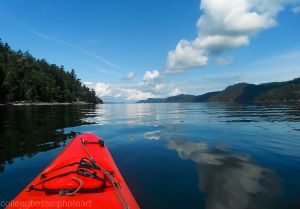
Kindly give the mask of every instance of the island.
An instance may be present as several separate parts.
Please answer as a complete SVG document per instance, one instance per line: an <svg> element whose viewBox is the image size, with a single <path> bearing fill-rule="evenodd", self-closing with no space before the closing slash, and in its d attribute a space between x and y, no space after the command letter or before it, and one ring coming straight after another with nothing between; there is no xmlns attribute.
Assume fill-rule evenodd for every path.
<svg viewBox="0 0 300 209"><path fill-rule="evenodd" d="M7 43L3 43L0 38L0 104L10 104L14 103L23 104L84 104L91 103L96 104L104 102L96 95L95 91L82 84L82 83L75 73L74 68L70 71L66 71L63 66L58 66L54 64L50 64L44 59L36 59L27 51L25 52L12 50Z"/></svg>
<svg viewBox="0 0 300 209"><path fill-rule="evenodd" d="M181 103L204 102L235 102L239 103L260 102L300 102L300 77L292 80L284 82L275 82L259 84L259 85L244 83L239 83L228 87L221 91L211 92L197 96L193 95L180 94L180 95L164 98L149 98L145 100L141 100L136 103Z"/></svg>

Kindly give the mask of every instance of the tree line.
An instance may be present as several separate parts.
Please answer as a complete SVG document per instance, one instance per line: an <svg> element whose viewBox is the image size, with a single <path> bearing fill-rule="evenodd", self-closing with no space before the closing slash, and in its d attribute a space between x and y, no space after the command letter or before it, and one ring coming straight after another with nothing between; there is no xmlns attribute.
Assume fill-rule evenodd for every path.
<svg viewBox="0 0 300 209"><path fill-rule="evenodd" d="M63 66L58 66L54 64L50 64L44 59L36 59L27 51L25 52L12 50L7 43L3 43L0 38L0 103L7 103L19 101L34 102L77 102L98 103L102 103L102 100L96 95L95 91L82 84L82 83L75 73L74 68L69 72L65 70Z"/></svg>

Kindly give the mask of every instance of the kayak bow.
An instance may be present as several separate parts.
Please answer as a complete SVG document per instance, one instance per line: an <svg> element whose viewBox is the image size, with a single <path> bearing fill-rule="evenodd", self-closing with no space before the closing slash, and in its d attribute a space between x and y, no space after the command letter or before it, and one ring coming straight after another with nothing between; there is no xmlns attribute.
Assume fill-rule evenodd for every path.
<svg viewBox="0 0 300 209"><path fill-rule="evenodd" d="M39 174L8 206L7 209L20 208L32 209L41 207L46 208L92 208L115 209L139 209L139 207L117 167L108 150L101 138L91 133L85 133L74 138L46 169Z"/></svg>

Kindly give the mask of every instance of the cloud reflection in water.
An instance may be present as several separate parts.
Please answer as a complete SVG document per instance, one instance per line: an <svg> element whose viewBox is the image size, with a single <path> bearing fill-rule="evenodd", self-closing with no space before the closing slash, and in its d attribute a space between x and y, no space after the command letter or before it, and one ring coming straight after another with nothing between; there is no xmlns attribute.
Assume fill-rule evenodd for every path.
<svg viewBox="0 0 300 209"><path fill-rule="evenodd" d="M161 136L161 135L160 131L153 131L151 132L145 132L144 134L144 138L150 140L159 140Z"/></svg>
<svg viewBox="0 0 300 209"><path fill-rule="evenodd" d="M197 168L200 180L200 190L205 193L206 203L206 209L252 209L263 208L264 203L267 203L268 200L279 191L279 178L270 170L254 164L250 162L250 158L245 156L218 150L211 150L206 143L190 141L181 138L169 139L167 146L168 148L177 152L180 158L193 161L197 164Z"/></svg>

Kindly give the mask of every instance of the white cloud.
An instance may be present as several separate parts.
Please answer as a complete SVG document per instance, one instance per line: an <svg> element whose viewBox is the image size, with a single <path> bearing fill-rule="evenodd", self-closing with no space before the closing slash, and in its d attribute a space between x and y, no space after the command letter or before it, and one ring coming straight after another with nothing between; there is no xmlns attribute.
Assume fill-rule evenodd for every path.
<svg viewBox="0 0 300 209"><path fill-rule="evenodd" d="M198 33L197 37L193 41L182 40L178 43L175 50L169 51L165 69L166 73L175 72L183 72L188 69L202 67L208 64L208 60L210 56L224 52L224 51L247 45L250 43L250 38L263 30L273 27L277 25L276 19L277 15L285 6L290 5L294 6L294 12L300 11L296 3L299 3L299 0L278 0L274 1L266 0L202 0L200 7L202 14L197 23Z"/></svg>
<svg viewBox="0 0 300 209"><path fill-rule="evenodd" d="M235 36L213 35L214 36L209 36L199 37L194 41L194 45L198 48L204 49L210 53L213 54L218 54L229 49L235 48L244 45L248 45L249 43L249 38L246 36Z"/></svg>
<svg viewBox="0 0 300 209"><path fill-rule="evenodd" d="M177 88L175 88L170 94L170 96L176 96L181 94L184 93Z"/></svg>
<svg viewBox="0 0 300 209"><path fill-rule="evenodd" d="M168 73L172 73L181 72L187 69L193 68L206 65L208 62L208 58L203 50L197 48L193 46L193 44L186 40L181 40L177 45L175 50L168 53L168 58L166 68L166 72Z"/></svg>
<svg viewBox="0 0 300 209"><path fill-rule="evenodd" d="M244 65L242 69L236 66L232 66L231 71L209 72L202 76L197 78L196 77L191 80L183 80L171 81L158 79L154 82L126 83L93 83L85 82L88 87L96 89L97 94L106 102L114 99L110 98L111 96L118 99L113 101L128 101L132 100L135 101L150 98L165 98L165 97L188 93L189 94L198 95L213 91L221 90L230 85L241 82L245 82L257 84L265 82L289 80L300 76L299 66L300 62L300 51L294 51L284 54L279 54L273 57L267 58L248 65ZM233 61L233 57L218 57L215 61L219 64L223 65L228 64Z"/></svg>
<svg viewBox="0 0 300 209"><path fill-rule="evenodd" d="M221 78L222 82L215 82L208 79L203 79L199 81L180 81L174 82L170 81L166 81L163 83L159 83L151 84L143 82L137 83L103 83L101 82L97 83L93 83L86 85L90 88L93 88L96 92L104 101L104 102L112 100L113 97L120 101L125 101L123 100L132 101L136 101L145 99L150 98L164 98L170 96L175 96L181 94L185 94L188 92L195 95L208 92L208 91L219 90L223 88L228 84L224 83L224 77Z"/></svg>
<svg viewBox="0 0 300 209"><path fill-rule="evenodd" d="M87 86L89 85L92 85L94 83L92 82L86 81L82 83Z"/></svg>
<svg viewBox="0 0 300 209"><path fill-rule="evenodd" d="M126 100L143 100L149 98L153 98L157 97L152 93L150 92L146 92L136 89L123 89L122 88L121 93Z"/></svg>
<svg viewBox="0 0 300 209"><path fill-rule="evenodd" d="M156 91L160 91L167 87L167 85L165 84L158 84L154 86L154 87Z"/></svg>
<svg viewBox="0 0 300 209"><path fill-rule="evenodd" d="M197 23L198 29L202 31L203 35L207 36L221 34L225 34L234 36L237 35L250 35L256 33L265 28L268 28L276 25L276 20L274 19L277 13L282 9L281 5L281 1L257 0L201 0L201 10L203 11L203 15L199 19Z"/></svg>
<svg viewBox="0 0 300 209"><path fill-rule="evenodd" d="M233 62L233 58L231 57L220 57L216 59L216 64L220 66L224 66L231 65Z"/></svg>
<svg viewBox="0 0 300 209"><path fill-rule="evenodd" d="M114 96L112 95L112 91L110 85L111 84L101 83L96 83L96 84L94 88L94 89L98 96L102 97L105 96Z"/></svg>
<svg viewBox="0 0 300 209"><path fill-rule="evenodd" d="M130 80L134 78L135 77L135 73L133 72L128 72L125 78L123 79L128 80Z"/></svg>
<svg viewBox="0 0 300 209"><path fill-rule="evenodd" d="M143 89L143 85L142 87L141 84L132 84L112 83L88 83L87 86L94 89L97 95L103 98L104 97L115 97L120 99L138 101L136 100L141 100L149 98L156 98L157 96L152 92L146 89Z"/></svg>
<svg viewBox="0 0 300 209"><path fill-rule="evenodd" d="M154 80L158 78L160 74L159 71L155 70L153 71L146 71L146 72L143 77L143 81L148 82L154 81Z"/></svg>

